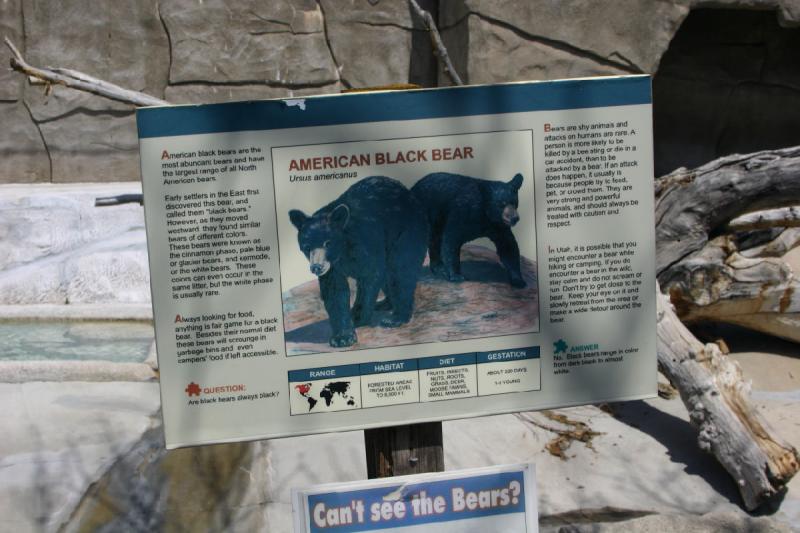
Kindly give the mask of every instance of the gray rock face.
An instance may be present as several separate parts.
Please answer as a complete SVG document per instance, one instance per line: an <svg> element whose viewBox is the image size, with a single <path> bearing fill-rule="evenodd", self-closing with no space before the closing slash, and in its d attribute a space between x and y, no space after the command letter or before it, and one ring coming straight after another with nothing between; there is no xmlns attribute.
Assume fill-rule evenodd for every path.
<svg viewBox="0 0 800 533"><path fill-rule="evenodd" d="M70 68L177 103L200 103L338 92L342 87L367 87L408 82L428 86L452 83L439 67L426 30L403 0L284 0L280 2L205 0L174 0L109 3L74 0L70 2L44 2L37 0L4 0L0 2L0 34L9 36L32 64ZM573 0L560 2L500 0L419 0L420 5L436 17L456 68L468 83L481 83L656 72L675 34L691 10L702 8L738 9L757 17L763 14L785 27L800 26L800 3L796 0ZM46 96L44 84L30 85L22 75L0 68L0 118L18 123L0 133L4 159L0 164L0 183L41 181L70 182L138 180L139 176L135 122L129 106L57 86ZM781 50L770 48L764 83L769 87L758 94L737 94L736 107L763 116L762 110L779 109L762 122L778 121L783 110L797 107L793 104L769 105L797 92L796 70L770 71L776 55L791 53L798 46L787 43ZM695 149L696 141L679 146L657 140L656 146L680 153ZM779 128L750 136L772 144ZM2 105L23 97L31 113ZM699 105L704 109L727 108L722 97ZM692 87L678 88L672 94L694 94ZM695 157L711 159L706 150L698 149ZM6 63L9 53L0 49L0 62ZM714 112L714 127L725 129ZM741 62L759 60L743 53ZM753 151L762 147L753 146L739 151Z"/></svg>
<svg viewBox="0 0 800 533"><path fill-rule="evenodd" d="M48 154L40 132L31 119L28 111L23 102L0 102L0 122L2 126L0 136L0 181L5 177L14 177L15 181L26 183L44 181L50 181L50 164ZM0 87L4 86L0 80Z"/></svg>
<svg viewBox="0 0 800 533"><path fill-rule="evenodd" d="M52 162L52 182L98 182L139 180L140 170L138 154L138 142L134 112L85 112L79 108L74 112L56 121L39 123L39 127L47 145Z"/></svg>
<svg viewBox="0 0 800 533"><path fill-rule="evenodd" d="M480 84L527 80L559 79L572 77L626 74L625 70L607 61L602 62L581 54L525 37L513 29L476 16L467 16L454 26L442 31L442 36L450 50L455 68L462 77L466 76L465 83ZM451 85L450 81L446 74L440 73L441 85ZM464 54L463 46L469 46L469 51Z"/></svg>
<svg viewBox="0 0 800 533"><path fill-rule="evenodd" d="M112 9L101 9L94 2L39 2L35 0L23 0L26 59L33 65L51 65L79 70L127 88L161 96L166 84L169 61L169 43L158 14L158 1L150 0L114 4ZM47 111L40 109L35 113L38 119L57 116L77 108L96 110L129 109L129 106L113 103L105 99L82 93L50 102L34 101L36 107L47 105Z"/></svg>
<svg viewBox="0 0 800 533"><path fill-rule="evenodd" d="M21 0L9 0L0 2L0 36L6 36L14 42L18 47L22 46L22 21ZM6 57L11 54L4 48L0 55L0 64L3 66L0 69L0 101L6 100L11 101L18 99L20 95L23 81L21 76L7 68L8 63ZM8 122L3 121L4 124Z"/></svg>
<svg viewBox="0 0 800 533"><path fill-rule="evenodd" d="M12 437L0 439L0 468L3 472L0 488L0 530L24 532L56 532L67 521L89 485L113 465L121 453L135 445L152 424L152 418L159 410L158 384L154 383L88 383L84 382L54 383L29 382L21 384L0 383L0 400L7 411L0 424L3 434Z"/></svg>
<svg viewBox="0 0 800 533"><path fill-rule="evenodd" d="M116 4L113 9L98 9L93 4L47 3L23 0L26 59L33 65L55 65L82 71L127 88L161 96L166 84L169 61L167 37L157 14L156 0ZM52 181L121 181L138 179L139 173L135 124L130 106L61 87L55 87L51 95L45 96L43 85L26 86L25 95L34 119L38 123L52 159Z"/></svg>
<svg viewBox="0 0 800 533"><path fill-rule="evenodd" d="M800 75L794 50L800 47L800 29L780 28L774 12L742 11L701 9L692 12L686 19L664 55L653 83L656 175L663 175L681 166L691 168L725 155L800 145L800 130L796 127L800 120Z"/></svg>
<svg viewBox="0 0 800 533"><path fill-rule="evenodd" d="M172 0L162 4L160 9L170 38L172 58L170 73L170 83L201 82L221 83L232 82L268 83L286 86L328 85L339 80L325 37L322 12L315 0L293 0L289 2L269 3L252 0L232 3L221 0L212 0L201 3L191 0Z"/></svg>
<svg viewBox="0 0 800 533"><path fill-rule="evenodd" d="M407 3L394 1L370 2L363 0L320 0L324 13L328 39L343 82L346 86L358 88L410 82L425 86L436 86L436 60L433 55L428 34L421 22L414 17ZM418 3L426 10L436 13L436 2L423 0Z"/></svg>
<svg viewBox="0 0 800 533"><path fill-rule="evenodd" d="M440 26L447 31L447 41L454 44L451 50L456 56L467 57L466 63L462 58L470 84L475 76L485 78L486 57L492 57L508 66L506 77L492 81L523 80L518 67L526 68L532 74L540 73L537 79L608 73L654 72L675 31L688 12L685 2L644 2L637 0L623 0L612 4L587 0L564 2L515 2L511 0L466 0L443 3L440 15ZM535 48L531 45L537 45L541 51L524 60L522 50ZM570 69L565 71L564 62L576 62ZM516 56L513 61L507 57L509 53ZM472 59L477 50L479 56Z"/></svg>

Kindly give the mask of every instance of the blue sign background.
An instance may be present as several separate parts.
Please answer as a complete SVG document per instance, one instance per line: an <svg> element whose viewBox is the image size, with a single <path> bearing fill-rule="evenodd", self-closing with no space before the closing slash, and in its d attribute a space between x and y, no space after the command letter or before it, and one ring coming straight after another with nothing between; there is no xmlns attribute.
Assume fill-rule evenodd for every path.
<svg viewBox="0 0 800 533"><path fill-rule="evenodd" d="M337 533L351 533L432 523L471 519L514 513L525 513L525 496L524 473L520 471L484 475L447 480L391 485L373 489L315 494L307 496L307 504L310 516L309 530L313 533L323 533L333 531ZM512 481L519 482L519 492L515 494L518 503L473 510L453 511L452 489L459 487L468 492L474 492L508 488ZM315 526L314 517L314 507L323 502L326 509L337 508L352 508L352 502L362 500L364 507L363 523L322 527ZM384 497L397 490L402 491L399 499L405 502L407 512L402 519L383 520L374 522L370 520L370 508L372 504L384 502ZM426 498L444 497L446 502L445 513L414 516L411 500L424 490ZM357 514L353 512L353 522L357 521Z"/></svg>
<svg viewBox="0 0 800 533"><path fill-rule="evenodd" d="M143 108L137 109L137 122L139 138L245 131L252 131L355 123L454 117L477 115L644 104L651 104L650 76L631 76L626 77L590 80L564 80L547 82L458 87L394 92L358 93L302 99L306 110L287 105L283 100L272 100L211 104L200 107L190 105L182 106Z"/></svg>

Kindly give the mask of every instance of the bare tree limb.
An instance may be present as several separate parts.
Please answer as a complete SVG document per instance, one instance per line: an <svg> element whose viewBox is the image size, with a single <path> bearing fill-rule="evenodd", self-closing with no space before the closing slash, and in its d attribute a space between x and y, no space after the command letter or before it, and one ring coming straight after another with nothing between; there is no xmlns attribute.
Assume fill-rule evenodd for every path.
<svg viewBox="0 0 800 533"><path fill-rule="evenodd" d="M800 245L800 228L787 228L773 239L763 244L741 250L739 252L742 256L750 258L763 257L781 257L794 248Z"/></svg>
<svg viewBox="0 0 800 533"><path fill-rule="evenodd" d="M19 51L9 39L5 36L4 41L12 53L10 64L14 70L43 81L49 84L59 84L68 87L139 107L144 106L170 105L167 101L140 92L129 90L80 72L68 69L58 68L41 68L32 66L27 63Z"/></svg>
<svg viewBox="0 0 800 533"><path fill-rule="evenodd" d="M741 369L735 361L721 353L717 344L702 344L677 318L666 296L657 291L658 325L658 364L661 371L677 389L688 410L692 424L698 429L698 444L700 448L713 454L734 479L747 509L752 510L782 490L800 468L800 457L793 446L779 437L762 417L749 398L749 383L742 380Z"/></svg>
<svg viewBox="0 0 800 533"><path fill-rule="evenodd" d="M681 169L657 179L655 184L656 204L657 275L662 282L667 270L693 253L703 248L712 236L724 231L731 220L743 214L757 210L785 207L800 204L800 146L744 155L732 155L717 159L693 170Z"/></svg>
<svg viewBox="0 0 800 533"><path fill-rule="evenodd" d="M739 254L731 236L719 236L708 242L706 246L667 270L662 277L662 288L668 293L681 321L691 323L704 321L725 322L742 326L800 343L800 282L786 263L780 257L746 257Z"/></svg>
<svg viewBox="0 0 800 533"><path fill-rule="evenodd" d="M728 226L732 231L746 231L763 229L767 229L775 227L800 227L800 207L787 207L778 209L768 210L751 213L737 217L730 222Z"/></svg>
<svg viewBox="0 0 800 533"><path fill-rule="evenodd" d="M419 5L416 0L409 0L409 3L414 11L424 22L430 34L431 39L436 54L443 64L445 71L451 79L455 85L465 85L455 69L440 35L435 22L433 18L429 12L422 9Z"/></svg>

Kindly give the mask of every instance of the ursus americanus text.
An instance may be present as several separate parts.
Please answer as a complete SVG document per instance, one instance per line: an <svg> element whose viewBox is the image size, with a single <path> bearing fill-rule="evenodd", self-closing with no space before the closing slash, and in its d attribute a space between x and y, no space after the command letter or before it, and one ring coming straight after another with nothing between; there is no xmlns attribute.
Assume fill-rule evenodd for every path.
<svg viewBox="0 0 800 533"><path fill-rule="evenodd" d="M349 346L357 342L355 327L371 324L379 291L383 290L386 299L382 302L382 309L391 309L391 314L381 321L383 327L395 327L408 322L412 316L416 283L425 257L429 231L424 209L407 188L397 181L386 177L368 177L354 184L338 198L309 216L298 210L289 211L290 220L298 230L298 242L301 250L309 260L311 272L318 276L320 291L332 330L330 345L336 347ZM355 301L351 311L348 278L354 278L357 288Z"/></svg>
<svg viewBox="0 0 800 533"><path fill-rule="evenodd" d="M521 272L519 248L511 229L518 221L518 193L524 177L517 173L508 183L474 178L452 173L433 173L424 177L413 186L412 192L425 207L430 225L429 256L432 271L454 282L463 281L460 262L460 250L463 244L478 238L487 237L494 243L498 255L508 274L510 284L515 287L526 287Z"/></svg>

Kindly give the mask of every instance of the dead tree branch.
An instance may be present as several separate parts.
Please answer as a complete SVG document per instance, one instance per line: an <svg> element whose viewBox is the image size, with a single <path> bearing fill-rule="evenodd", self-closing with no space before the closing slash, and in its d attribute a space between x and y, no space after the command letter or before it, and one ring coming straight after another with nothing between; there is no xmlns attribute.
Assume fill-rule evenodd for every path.
<svg viewBox="0 0 800 533"><path fill-rule="evenodd" d="M775 227L800 227L800 207L793 206L784 208L755 212L740 216L732 220L728 225L731 231L747 231L752 230L767 229Z"/></svg>
<svg viewBox="0 0 800 533"><path fill-rule="evenodd" d="M693 170L681 169L656 181L657 259L658 278L665 293L669 294L679 318L685 322L714 321L732 323L800 343L800 281L780 256L798 243L798 237L791 227L779 234L761 228L784 227L800 223L798 210L793 207L800 199L800 146L786 149L725 157ZM782 209L756 211L765 207Z"/></svg>
<svg viewBox="0 0 800 533"><path fill-rule="evenodd" d="M800 468L800 458L796 449L779 437L749 401L749 383L742 380L741 370L735 361L721 353L716 344L703 345L678 319L666 297L659 292L657 296L658 322L657 328L659 369L679 391L682 400L688 409L691 421L699 431L698 444L700 448L713 454L726 470L733 476L747 509L752 510L782 490Z"/></svg>
<svg viewBox="0 0 800 533"><path fill-rule="evenodd" d="M7 37L3 40L12 53L10 64L13 69L28 76L41 80L49 84L59 84L68 87L139 107L144 106L170 105L168 102L140 92L129 90L80 72L64 68L34 67L27 63L19 51Z"/></svg>
<svg viewBox="0 0 800 533"><path fill-rule="evenodd" d="M656 205L657 273L661 281L666 270L691 254L702 249L713 235L724 231L731 220L743 214L757 210L783 207L800 204L800 146L745 155L733 155L718 159L692 170L680 169L657 180L655 185Z"/></svg>
<svg viewBox="0 0 800 533"><path fill-rule="evenodd" d="M448 75L455 85L465 85L455 69L450 58L447 50L442 40L435 22L431 14L420 7L416 0L409 0L409 3L414 11L423 21L430 34L431 40L436 54L442 63L445 71Z"/></svg>
<svg viewBox="0 0 800 533"><path fill-rule="evenodd" d="M788 228L767 242L743 249L739 252L742 256L751 258L760 257L781 257L794 248L800 245L800 228Z"/></svg>
<svg viewBox="0 0 800 533"><path fill-rule="evenodd" d="M685 323L708 321L731 323L800 343L800 283L790 267L779 257L746 257L740 254L731 236L721 236L711 240L704 248L686 258L666 271L663 276L663 285L678 313L679 318Z"/></svg>

